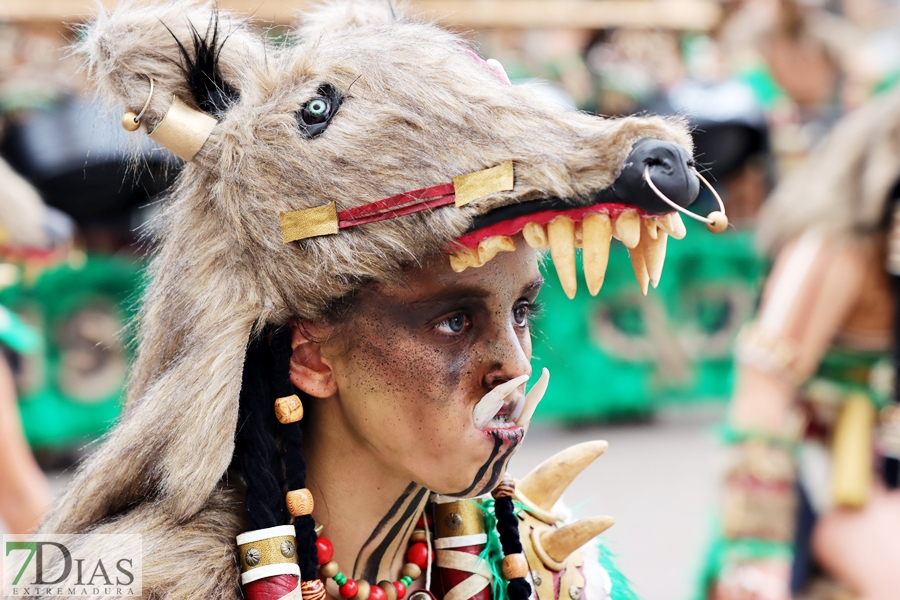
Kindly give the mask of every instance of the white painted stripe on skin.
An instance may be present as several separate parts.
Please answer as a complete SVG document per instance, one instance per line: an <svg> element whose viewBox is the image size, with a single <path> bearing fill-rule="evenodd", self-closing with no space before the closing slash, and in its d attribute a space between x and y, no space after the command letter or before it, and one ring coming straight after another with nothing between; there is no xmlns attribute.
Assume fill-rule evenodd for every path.
<svg viewBox="0 0 900 600"><path fill-rule="evenodd" d="M800 238L793 250L784 269L780 275L762 313L760 320L760 329L772 336L781 333L787 320L796 295L803 284L812 266L822 247L822 233L814 231L806 231Z"/></svg>

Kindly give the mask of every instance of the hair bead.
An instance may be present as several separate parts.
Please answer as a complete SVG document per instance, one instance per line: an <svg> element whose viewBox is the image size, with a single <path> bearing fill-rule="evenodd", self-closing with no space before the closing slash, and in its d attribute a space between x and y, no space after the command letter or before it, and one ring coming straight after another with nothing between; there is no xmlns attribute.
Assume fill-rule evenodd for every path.
<svg viewBox="0 0 900 600"><path fill-rule="evenodd" d="M492 497L495 499L506 497L511 497L514 495L516 486L515 481L509 473L505 473L499 483L491 493Z"/></svg>
<svg viewBox="0 0 900 600"><path fill-rule="evenodd" d="M519 553L505 555L501 566L503 575L507 580L526 577L528 573L528 565L524 554Z"/></svg>
<svg viewBox="0 0 900 600"><path fill-rule="evenodd" d="M288 396L278 398L275 402L274 408L276 416L279 422L283 424L290 424L302 420L304 413L304 409L301 401L297 394L292 394Z"/></svg>
<svg viewBox="0 0 900 600"><path fill-rule="evenodd" d="M513 500L515 492L515 482L508 473L503 476L500 484L493 490L492 494L495 499L494 511L497 521L496 527L504 555L502 566L503 575L507 582L507 594L510 600L526 600L532 595L532 588L525 578L528 572L527 562L524 557Z"/></svg>
<svg viewBox="0 0 900 600"><path fill-rule="evenodd" d="M297 517L309 515L313 512L314 506L314 501L311 492L306 488L289 491L286 495L286 502L288 510L292 516Z"/></svg>
<svg viewBox="0 0 900 600"><path fill-rule="evenodd" d="M326 589L324 584L325 583L318 579L302 580L300 584L301 593L303 600L325 600L326 596Z"/></svg>

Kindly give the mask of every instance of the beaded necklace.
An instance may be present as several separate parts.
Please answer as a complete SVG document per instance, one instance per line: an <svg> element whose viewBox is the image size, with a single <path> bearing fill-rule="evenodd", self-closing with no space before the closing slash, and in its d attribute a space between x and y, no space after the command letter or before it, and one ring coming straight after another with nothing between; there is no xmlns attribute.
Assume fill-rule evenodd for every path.
<svg viewBox="0 0 900 600"><path fill-rule="evenodd" d="M366 580L356 580L349 578L341 572L338 563L333 560L334 550L331 540L321 535L317 537L316 548L320 579L301 582L301 590L304 600L322 600L326 596L324 579L332 579L339 587L340 596L348 600L403 600L406 596L408 587L430 567L432 554L428 542L428 538L424 518L420 517L419 521L410 539L411 544L407 551L406 562L401 570L401 578L395 581L383 580L373 587ZM429 598L434 598L428 590L417 590L416 595L422 592Z"/></svg>

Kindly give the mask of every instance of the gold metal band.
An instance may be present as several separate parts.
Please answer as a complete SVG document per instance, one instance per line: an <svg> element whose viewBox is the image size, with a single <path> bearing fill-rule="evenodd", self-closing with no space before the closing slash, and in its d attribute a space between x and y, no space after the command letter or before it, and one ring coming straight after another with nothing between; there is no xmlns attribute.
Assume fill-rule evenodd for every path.
<svg viewBox="0 0 900 600"><path fill-rule="evenodd" d="M277 534L270 537L265 537L261 539L252 531L237 537L241 566L241 572L245 573L253 570L280 564L291 565L297 565L298 561L296 553L296 542L294 534L287 534L288 530L293 530L293 526L272 527L270 532ZM264 534L269 530L260 530L260 533ZM246 538L251 540L241 544Z"/></svg>
<svg viewBox="0 0 900 600"><path fill-rule="evenodd" d="M495 167L459 176L453 178L455 194L455 207L461 207L471 202L495 193L505 191L510 191L514 189L514 167L512 161L507 161Z"/></svg>
<svg viewBox="0 0 900 600"><path fill-rule="evenodd" d="M215 118L205 113L189 107L176 96L173 96L173 102L166 114L148 137L186 161L191 161L204 145L218 122Z"/></svg>
<svg viewBox="0 0 900 600"><path fill-rule="evenodd" d="M477 504L478 500L468 499L463 499L441 504L435 504L435 514L436 538L443 538L482 534L485 534L484 510Z"/></svg>

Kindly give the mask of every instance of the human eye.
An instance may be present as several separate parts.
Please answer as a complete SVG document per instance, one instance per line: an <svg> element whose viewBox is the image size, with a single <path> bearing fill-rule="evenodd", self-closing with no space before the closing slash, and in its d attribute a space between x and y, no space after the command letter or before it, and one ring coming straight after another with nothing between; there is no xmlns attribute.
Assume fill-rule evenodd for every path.
<svg viewBox="0 0 900 600"><path fill-rule="evenodd" d="M444 319L435 326L435 329L440 333L446 335L458 335L468 328L471 323L470 319L463 313L458 313Z"/></svg>
<svg viewBox="0 0 900 600"><path fill-rule="evenodd" d="M524 327L528 326L535 316L540 312L541 308L537 301L531 301L526 299L522 299L513 307L513 318L516 325L520 327Z"/></svg>

